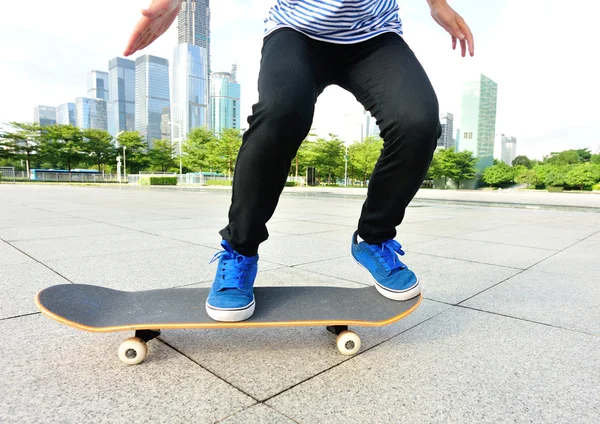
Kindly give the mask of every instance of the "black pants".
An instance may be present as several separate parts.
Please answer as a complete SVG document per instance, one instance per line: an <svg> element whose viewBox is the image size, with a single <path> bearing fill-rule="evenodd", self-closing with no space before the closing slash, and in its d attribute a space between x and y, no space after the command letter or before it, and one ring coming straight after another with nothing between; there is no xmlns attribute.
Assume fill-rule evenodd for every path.
<svg viewBox="0 0 600 424"><path fill-rule="evenodd" d="M411 50L401 37L390 32L358 44L342 45L316 41L294 30L285 28L268 35L264 41L258 85L259 99L248 119L249 127L245 133L235 168L231 206L229 212L229 225L219 233L237 251L249 257L257 253L259 244L268 238L266 224L273 214L286 181L291 164L301 143L310 131L318 95L330 84L336 84L351 92L376 119L385 143L369 183L367 199L364 203L358 226L359 236L368 243L380 243L396 236L396 228L403 219L406 208L423 182L441 131L437 98L428 77Z"/></svg>

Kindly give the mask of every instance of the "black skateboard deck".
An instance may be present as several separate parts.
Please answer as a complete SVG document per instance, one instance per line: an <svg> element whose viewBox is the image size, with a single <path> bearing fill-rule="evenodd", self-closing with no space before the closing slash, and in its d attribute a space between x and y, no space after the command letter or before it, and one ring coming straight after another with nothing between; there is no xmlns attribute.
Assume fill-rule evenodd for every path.
<svg viewBox="0 0 600 424"><path fill-rule="evenodd" d="M65 284L49 287L39 292L36 297L36 305L46 315L64 324L80 329L93 332L108 332L136 330L136 337L126 340L119 350L119 357L124 363L140 363L147 354L146 342L160 335L160 329L270 327L293 326L326 326L328 330L338 335L338 347L343 354L352 355L360 349L360 340L356 334L348 330L348 326L383 326L398 321L413 312L421 302L421 295L407 301L396 301L385 298L373 287L352 288L317 286L255 287L256 310L250 319L239 322L215 322L205 312L205 304L210 288L175 288L130 292L115 290L98 286L75 284Z"/></svg>

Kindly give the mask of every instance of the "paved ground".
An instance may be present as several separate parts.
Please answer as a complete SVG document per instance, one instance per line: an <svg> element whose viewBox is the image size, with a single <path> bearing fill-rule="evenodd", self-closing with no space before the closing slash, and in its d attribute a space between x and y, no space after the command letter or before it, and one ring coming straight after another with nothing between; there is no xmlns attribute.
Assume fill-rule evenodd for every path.
<svg viewBox="0 0 600 424"><path fill-rule="evenodd" d="M209 284L216 270L208 263L218 248L218 230L224 225L229 198L228 192L89 187L0 185L0 364L0 422L208 422L239 423L536 422L591 423L600 421L600 213L543 209L501 208L413 201L398 237L408 253L404 259L421 276L426 300L411 317L385 328L357 329L363 338L362 352L349 360L334 349L334 337L321 328L201 331L165 331L159 340L150 342L151 356L141 365L128 367L118 361L115 350L128 333L92 334L65 327L39 314L32 300L37 291L47 286L66 282L98 284L126 290ZM370 281L349 257L349 242L360 208L361 200L331 197L284 196L270 225L271 239L262 246L258 285L309 284L359 286Z"/></svg>

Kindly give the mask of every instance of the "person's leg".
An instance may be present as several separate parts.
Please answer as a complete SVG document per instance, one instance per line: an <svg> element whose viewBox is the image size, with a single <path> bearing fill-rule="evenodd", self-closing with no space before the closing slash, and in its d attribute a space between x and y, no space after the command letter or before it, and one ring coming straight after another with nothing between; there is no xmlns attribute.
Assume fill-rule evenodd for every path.
<svg viewBox="0 0 600 424"><path fill-rule="evenodd" d="M291 29L281 29L268 36L264 43L258 84L259 100L253 107L253 114L248 118L249 128L245 133L235 167L231 208L229 212L229 224L219 233L237 251L247 256L255 255L260 243L268 238L266 224L274 212L287 177L291 163L301 143L309 133L312 123L315 105L318 96L328 84L329 72L323 52L323 45Z"/></svg>
<svg viewBox="0 0 600 424"><path fill-rule="evenodd" d="M369 182L367 198L363 205L357 233L364 241L362 248L358 247L356 233L353 244L354 257L368 269L374 277L382 294L395 299L403 300L420 294L417 277L398 259L396 253L404 254L399 243L392 241L396 235L396 228L403 220L406 208L418 190L425 177L441 132L438 101L432 85L416 57L402 38L395 34L385 34L358 45L347 54L346 72L342 79L343 86L351 92L376 119L385 143Z"/></svg>
<svg viewBox="0 0 600 424"><path fill-rule="evenodd" d="M253 106L253 114L248 118L249 128L244 134L242 144L235 166L231 207L229 211L229 223L221 232L223 250L215 256L219 261L216 277L206 303L206 309L209 316L218 321L239 321L249 318L255 310L253 286L257 272L258 246L268 238L266 224L273 214L293 160L301 143L310 131L317 97L329 81L328 60L323 51L324 45L290 29L281 29L268 36L264 42L258 83L259 97L258 103Z"/></svg>

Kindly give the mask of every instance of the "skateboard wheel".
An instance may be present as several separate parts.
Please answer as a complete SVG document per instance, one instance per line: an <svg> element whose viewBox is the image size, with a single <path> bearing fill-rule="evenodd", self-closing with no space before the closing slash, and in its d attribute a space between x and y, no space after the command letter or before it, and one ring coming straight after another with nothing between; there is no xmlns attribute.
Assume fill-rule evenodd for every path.
<svg viewBox="0 0 600 424"><path fill-rule="evenodd" d="M359 350L361 346L361 341L359 337L356 333L346 330L348 331L344 331L338 335L336 343L339 350L341 354L350 356L356 354Z"/></svg>
<svg viewBox="0 0 600 424"><path fill-rule="evenodd" d="M133 365L141 363L147 355L148 350L146 342L141 339L137 337L131 337L123 342L120 346L118 350L118 356L121 361L125 364L129 365Z"/></svg>

